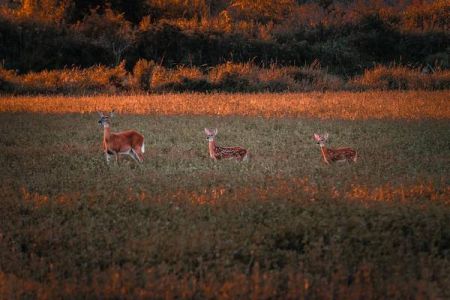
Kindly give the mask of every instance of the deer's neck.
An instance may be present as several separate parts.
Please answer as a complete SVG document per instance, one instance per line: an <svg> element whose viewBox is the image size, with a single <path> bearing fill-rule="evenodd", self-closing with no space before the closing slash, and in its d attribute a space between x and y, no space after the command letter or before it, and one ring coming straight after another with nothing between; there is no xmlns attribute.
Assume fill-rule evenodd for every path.
<svg viewBox="0 0 450 300"><path fill-rule="evenodd" d="M328 155L327 153L327 149L325 145L320 145L322 156L324 160L328 165L329 163Z"/></svg>
<svg viewBox="0 0 450 300"><path fill-rule="evenodd" d="M209 152L211 158L215 158L216 150L216 144L214 140L210 140L208 144Z"/></svg>
<svg viewBox="0 0 450 300"><path fill-rule="evenodd" d="M105 140L109 139L110 135L110 128L109 124L105 124L104 127L104 140L107 141Z"/></svg>

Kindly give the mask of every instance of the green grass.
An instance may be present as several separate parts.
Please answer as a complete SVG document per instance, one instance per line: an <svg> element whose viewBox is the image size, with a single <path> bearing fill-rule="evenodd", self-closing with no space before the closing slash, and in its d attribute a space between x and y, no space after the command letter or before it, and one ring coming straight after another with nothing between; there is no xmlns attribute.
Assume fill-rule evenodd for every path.
<svg viewBox="0 0 450 300"><path fill-rule="evenodd" d="M113 130L135 129L144 134L146 143L145 163L140 166L124 157L119 164L107 166L101 149L102 129L98 127L96 114L60 114L0 113L0 298L202 298L358 299L448 298L450 281L450 220L449 191L450 155L449 124L447 120L378 120L352 121L297 118L275 119L244 117L118 115L113 121ZM218 145L247 147L251 154L250 162L241 164L234 161L212 162L208 155L203 127L218 127ZM330 133L330 147L351 146L358 151L360 160L355 164L325 165L321 160L319 146L313 142L313 132Z"/></svg>

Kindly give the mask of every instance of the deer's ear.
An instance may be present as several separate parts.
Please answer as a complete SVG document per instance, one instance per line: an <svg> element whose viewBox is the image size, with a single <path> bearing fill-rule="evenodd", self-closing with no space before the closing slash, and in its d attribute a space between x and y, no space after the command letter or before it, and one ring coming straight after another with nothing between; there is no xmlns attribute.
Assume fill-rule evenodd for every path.
<svg viewBox="0 0 450 300"><path fill-rule="evenodd" d="M318 134L314 133L314 138L317 142L318 141L320 140L320 136Z"/></svg>
<svg viewBox="0 0 450 300"><path fill-rule="evenodd" d="M102 117L104 116L102 112L98 111L97 112L101 118Z"/></svg>
<svg viewBox="0 0 450 300"><path fill-rule="evenodd" d="M216 127L214 130L214 135L217 135L218 131L218 129Z"/></svg>
<svg viewBox="0 0 450 300"><path fill-rule="evenodd" d="M209 135L210 134L210 130L206 128L204 128L204 131L206 135Z"/></svg>
<svg viewBox="0 0 450 300"><path fill-rule="evenodd" d="M324 138L326 141L328 139L329 135L328 133L325 133Z"/></svg>
<svg viewBox="0 0 450 300"><path fill-rule="evenodd" d="M111 118L114 117L115 113L115 112L114 108L110 113L111 114L109 114Z"/></svg>

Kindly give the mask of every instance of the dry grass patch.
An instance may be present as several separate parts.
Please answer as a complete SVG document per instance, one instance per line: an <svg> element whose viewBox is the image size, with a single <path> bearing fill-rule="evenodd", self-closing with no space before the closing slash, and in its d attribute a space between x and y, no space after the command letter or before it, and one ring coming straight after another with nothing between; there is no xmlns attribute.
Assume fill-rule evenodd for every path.
<svg viewBox="0 0 450 300"><path fill-rule="evenodd" d="M359 93L343 92L310 93L260 94L174 94L123 96L101 96L79 97L51 96L30 96L4 97L0 98L0 112L41 112L45 113L94 112L98 110L107 111L113 109L121 113L167 115L205 115L226 116L230 115L276 117L309 117L323 119L363 120L370 119L450 119L449 91L437 91L433 92L419 91L413 91L403 92L399 91L383 92L363 92Z"/></svg>

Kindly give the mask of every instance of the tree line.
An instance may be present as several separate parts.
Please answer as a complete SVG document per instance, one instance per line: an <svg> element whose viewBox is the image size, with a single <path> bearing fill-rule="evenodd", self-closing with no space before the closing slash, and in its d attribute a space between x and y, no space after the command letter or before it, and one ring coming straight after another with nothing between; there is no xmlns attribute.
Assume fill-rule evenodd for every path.
<svg viewBox="0 0 450 300"><path fill-rule="evenodd" d="M262 67L268 67L274 64L281 66L305 66L317 61L330 72L345 77L361 74L367 69L379 65L397 64L415 67L428 65L434 68L449 69L449 40L450 6L446 0L429 1L311 0L194 0L190 1L174 0L94 0L22 0L2 7L0 11L0 58L3 68L13 70L20 74L45 70L51 70L75 67L84 68L100 65L114 67L124 61L126 69L131 70L139 59L152 61L166 68L185 66L196 67L203 70L228 62L237 63L252 63Z"/></svg>

